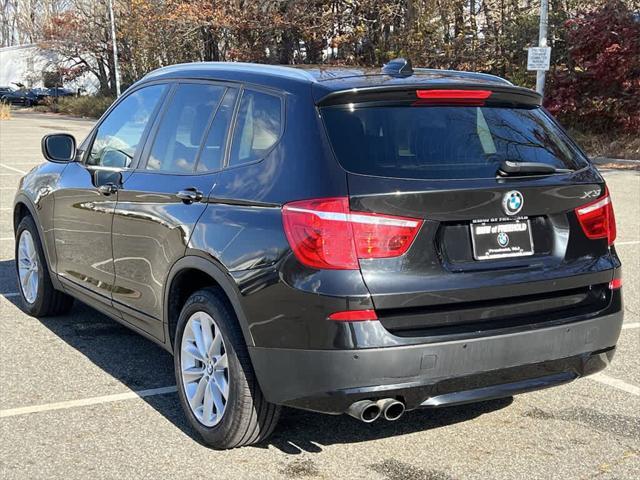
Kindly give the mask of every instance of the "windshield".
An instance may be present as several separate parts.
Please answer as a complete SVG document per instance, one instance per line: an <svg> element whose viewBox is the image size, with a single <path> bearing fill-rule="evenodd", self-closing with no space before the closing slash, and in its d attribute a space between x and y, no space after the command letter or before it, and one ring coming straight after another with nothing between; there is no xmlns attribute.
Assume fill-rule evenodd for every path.
<svg viewBox="0 0 640 480"><path fill-rule="evenodd" d="M321 108L321 112L335 153L343 168L351 172L377 176L430 179L494 178L502 161L543 163L558 168L575 170L586 166L588 162L540 107L522 108L459 106L395 106L355 107L351 104Z"/></svg>

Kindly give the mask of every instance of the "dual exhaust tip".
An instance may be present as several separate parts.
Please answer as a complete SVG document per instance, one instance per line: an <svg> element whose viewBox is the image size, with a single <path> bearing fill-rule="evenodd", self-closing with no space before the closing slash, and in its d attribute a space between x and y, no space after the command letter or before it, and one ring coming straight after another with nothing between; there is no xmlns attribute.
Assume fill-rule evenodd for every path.
<svg viewBox="0 0 640 480"><path fill-rule="evenodd" d="M354 403L348 408L346 413L355 418L365 423L372 423L381 416L389 421L394 421L399 419L405 412L405 405L401 402L392 398L387 398L376 401L368 400L361 400Z"/></svg>

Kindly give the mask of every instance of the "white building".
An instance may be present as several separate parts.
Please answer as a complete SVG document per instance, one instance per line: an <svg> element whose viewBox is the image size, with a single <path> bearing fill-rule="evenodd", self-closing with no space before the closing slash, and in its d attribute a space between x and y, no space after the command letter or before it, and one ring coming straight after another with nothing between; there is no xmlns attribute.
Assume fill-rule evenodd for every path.
<svg viewBox="0 0 640 480"><path fill-rule="evenodd" d="M54 51L44 49L35 44L5 47L0 48L0 86L7 86L16 87L15 83L24 84L27 88L44 87L44 83L47 73L55 75L62 62ZM99 84L92 74L85 74L73 81L63 81L63 87L76 91L80 88L87 93L95 93L98 89Z"/></svg>

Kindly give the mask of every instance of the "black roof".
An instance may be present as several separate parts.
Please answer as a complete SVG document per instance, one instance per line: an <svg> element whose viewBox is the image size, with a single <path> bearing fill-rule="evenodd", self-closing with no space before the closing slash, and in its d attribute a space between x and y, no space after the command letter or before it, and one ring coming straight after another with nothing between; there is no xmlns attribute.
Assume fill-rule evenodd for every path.
<svg viewBox="0 0 640 480"><path fill-rule="evenodd" d="M481 73L409 67L409 73L395 74L390 72L389 64L383 68L313 65L299 65L293 66L232 62L196 62L184 64L178 64L157 69L144 77L143 81L165 78L198 78L248 82L260 85L286 89L304 85L313 85L314 95L317 101L336 93L364 89L403 89L414 86L432 87L445 86L466 86L472 88L493 87L502 90L517 90L523 93L538 95L532 91L515 86L510 82L497 76Z"/></svg>
<svg viewBox="0 0 640 480"><path fill-rule="evenodd" d="M386 74L379 68L314 65L279 65L233 62L193 62L195 63L178 64L160 68L148 74L145 79L158 77L173 76L178 73L183 77L203 77L218 78L225 73L246 74L276 77L293 81L309 83L321 83L327 87L334 86L335 89L354 88L385 84L397 84L452 83L471 83L501 85L512 85L508 81L497 76L482 73L420 68L413 69L413 74L401 76Z"/></svg>

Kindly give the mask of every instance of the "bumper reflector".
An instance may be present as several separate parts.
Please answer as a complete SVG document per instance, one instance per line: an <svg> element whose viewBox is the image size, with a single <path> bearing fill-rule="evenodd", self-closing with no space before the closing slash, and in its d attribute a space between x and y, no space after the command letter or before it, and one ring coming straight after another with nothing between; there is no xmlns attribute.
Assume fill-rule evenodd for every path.
<svg viewBox="0 0 640 480"><path fill-rule="evenodd" d="M369 309L367 310L352 310L336 312L329 315L328 319L336 321L361 321L378 320L375 310Z"/></svg>

